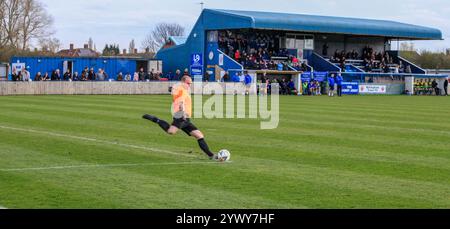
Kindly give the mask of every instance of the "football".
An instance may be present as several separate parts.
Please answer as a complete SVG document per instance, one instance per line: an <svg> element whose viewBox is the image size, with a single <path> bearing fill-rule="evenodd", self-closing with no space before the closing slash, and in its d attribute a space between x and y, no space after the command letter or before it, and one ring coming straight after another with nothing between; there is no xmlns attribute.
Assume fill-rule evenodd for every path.
<svg viewBox="0 0 450 229"><path fill-rule="evenodd" d="M231 157L231 153L227 150L221 150L218 154L218 159L220 162L224 162L229 161Z"/></svg>

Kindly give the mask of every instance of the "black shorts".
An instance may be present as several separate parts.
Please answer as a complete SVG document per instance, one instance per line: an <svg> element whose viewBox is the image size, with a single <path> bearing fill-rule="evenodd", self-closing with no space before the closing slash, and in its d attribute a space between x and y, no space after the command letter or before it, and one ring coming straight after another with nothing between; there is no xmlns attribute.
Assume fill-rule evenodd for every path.
<svg viewBox="0 0 450 229"><path fill-rule="evenodd" d="M179 129L183 130L187 135L191 136L191 132L198 130L198 128L192 123L191 123L190 119L175 119L174 117L173 121L172 126L174 126L178 128Z"/></svg>

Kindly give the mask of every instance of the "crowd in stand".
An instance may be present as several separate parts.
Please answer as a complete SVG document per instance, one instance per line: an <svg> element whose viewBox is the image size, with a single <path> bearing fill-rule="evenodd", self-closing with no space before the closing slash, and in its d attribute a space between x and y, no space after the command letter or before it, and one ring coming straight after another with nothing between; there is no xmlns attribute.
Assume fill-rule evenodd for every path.
<svg viewBox="0 0 450 229"><path fill-rule="evenodd" d="M366 46L362 51L362 55L359 54L355 49L350 52L340 51L336 50L336 51L330 60L335 63L339 63L339 65L344 72L345 70L347 61L356 61L360 60L362 67L365 72L395 73L411 73L411 66L406 66L400 61L397 63L395 63L393 57L387 52L377 52L372 47Z"/></svg>
<svg viewBox="0 0 450 229"><path fill-rule="evenodd" d="M297 58L289 54L288 50L280 47L280 36L275 33L265 32L267 33L249 32L243 32L239 34L234 33L228 30L226 31L220 31L218 39L219 49L227 55L242 65L245 69L260 70L271 70L286 71L291 70L289 66L299 70L305 69L307 67L299 63Z"/></svg>
<svg viewBox="0 0 450 229"><path fill-rule="evenodd" d="M81 74L74 72L73 75L69 69L63 75L59 69L55 69L50 75L47 71L43 75L41 72L37 72L33 79L30 75L29 68L28 66L27 68L23 70L18 72L14 71L11 73L11 77L12 81L113 81L111 80L120 81L159 81L164 80L162 74L153 70L146 73L142 67L138 72L136 72L132 75L128 73L124 74L121 72L118 73L115 79L111 78L103 69L99 68L97 72L92 68L85 67ZM171 78L170 80L176 79L180 80L181 76L177 78Z"/></svg>

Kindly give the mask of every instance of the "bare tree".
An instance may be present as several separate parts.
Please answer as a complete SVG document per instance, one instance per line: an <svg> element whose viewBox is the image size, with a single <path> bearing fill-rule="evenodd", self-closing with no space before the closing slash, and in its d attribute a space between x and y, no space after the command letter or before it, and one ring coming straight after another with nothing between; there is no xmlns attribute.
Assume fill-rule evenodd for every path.
<svg viewBox="0 0 450 229"><path fill-rule="evenodd" d="M142 44L143 48L149 48L151 52L156 52L160 48L166 44L171 36L184 36L185 30L185 28L180 25L176 23L169 24L167 23L159 23L152 32L147 35Z"/></svg>
<svg viewBox="0 0 450 229"><path fill-rule="evenodd" d="M1 46L10 46L16 48L18 47L18 42L20 30L20 19L22 15L20 7L20 0L3 0L2 3L3 12L2 23L1 22L2 27L0 30L2 30L4 34L5 38L4 37L5 43Z"/></svg>
<svg viewBox="0 0 450 229"><path fill-rule="evenodd" d="M20 40L22 41L22 49L24 50L28 47L29 43L32 38L36 38L38 39L44 36L49 36L55 33L48 28L53 24L53 19L46 11L41 3L35 0L22 0L23 15L22 20L21 27L22 25L21 32L21 36Z"/></svg>
<svg viewBox="0 0 450 229"><path fill-rule="evenodd" d="M38 41L40 48L41 46L42 51L46 52L57 53L60 49L62 45L59 39L53 38L42 38Z"/></svg>
<svg viewBox="0 0 450 229"><path fill-rule="evenodd" d="M6 7L5 2L5 0L0 0L0 48L3 47L6 42L6 31L4 29L4 24L3 26L4 20Z"/></svg>
<svg viewBox="0 0 450 229"><path fill-rule="evenodd" d="M53 23L53 19L46 11L42 3L37 0L0 0L1 8L0 16L2 16L0 26L0 47L8 46L11 47L24 50L28 48L31 40L34 39L38 39L46 35L52 35L53 33L51 29Z"/></svg>
<svg viewBox="0 0 450 229"><path fill-rule="evenodd" d="M150 35L148 35L144 40L142 43L142 49L144 49L144 50L148 48L150 52L155 53L159 50L160 47L158 45L154 40L152 36Z"/></svg>

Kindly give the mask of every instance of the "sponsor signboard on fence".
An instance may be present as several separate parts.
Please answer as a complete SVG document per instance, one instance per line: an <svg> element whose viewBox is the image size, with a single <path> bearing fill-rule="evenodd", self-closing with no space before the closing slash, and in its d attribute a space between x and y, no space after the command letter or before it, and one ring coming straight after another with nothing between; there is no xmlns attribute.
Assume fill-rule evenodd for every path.
<svg viewBox="0 0 450 229"><path fill-rule="evenodd" d="M378 85L366 84L363 84L359 85L359 92L362 94L386 94L387 88L387 86L385 85Z"/></svg>
<svg viewBox="0 0 450 229"><path fill-rule="evenodd" d="M359 83L357 82L343 82L342 85L342 94L351 95L355 95L359 94Z"/></svg>

